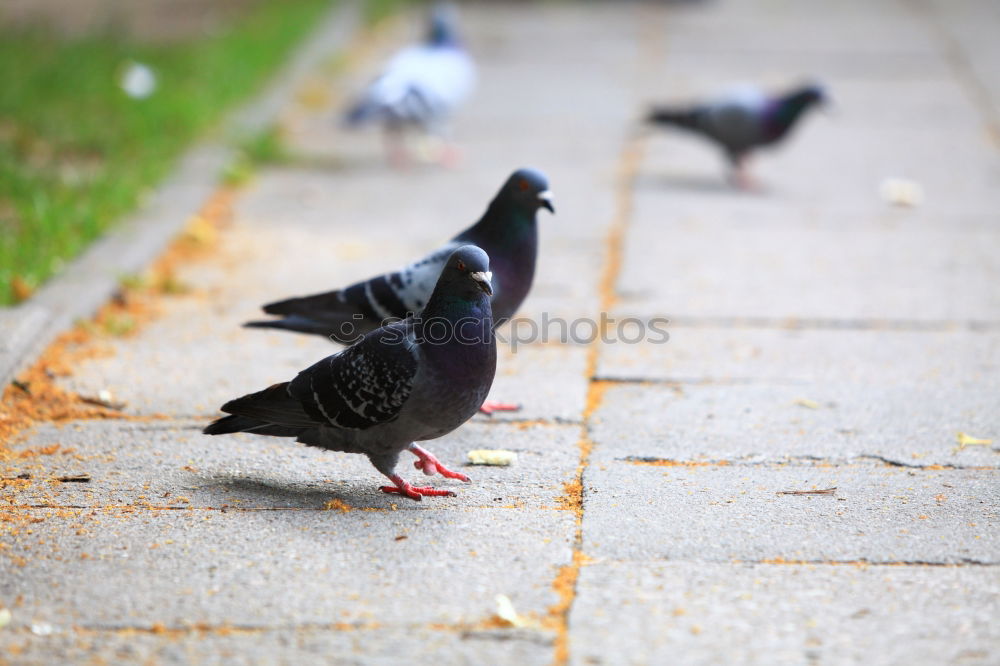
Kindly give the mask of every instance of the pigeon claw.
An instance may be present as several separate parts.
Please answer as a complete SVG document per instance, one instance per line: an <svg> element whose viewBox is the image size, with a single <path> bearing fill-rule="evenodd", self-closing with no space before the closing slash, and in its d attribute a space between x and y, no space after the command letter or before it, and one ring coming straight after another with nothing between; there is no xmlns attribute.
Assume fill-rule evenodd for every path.
<svg viewBox="0 0 1000 666"><path fill-rule="evenodd" d="M392 486L380 486L380 490L385 493L403 495L415 501L421 501L422 496L456 496L454 492L447 490L437 489L430 487L413 486L397 474L386 475L396 485Z"/></svg>
<svg viewBox="0 0 1000 666"><path fill-rule="evenodd" d="M435 456L425 449L413 443L408 449L420 459L414 462L414 467L422 471L425 475L430 476L438 473L447 478L456 479L465 482L471 481L468 476L462 473L453 471L443 465Z"/></svg>
<svg viewBox="0 0 1000 666"><path fill-rule="evenodd" d="M486 400L479 408L480 413L491 417L495 412L502 411L518 411L522 408L520 404L506 403Z"/></svg>
<svg viewBox="0 0 1000 666"><path fill-rule="evenodd" d="M381 486L380 490L385 493L390 494L398 494L403 495L415 501L421 501L423 496L453 497L457 495L452 491L427 487L413 486L405 481L403 487L391 486Z"/></svg>

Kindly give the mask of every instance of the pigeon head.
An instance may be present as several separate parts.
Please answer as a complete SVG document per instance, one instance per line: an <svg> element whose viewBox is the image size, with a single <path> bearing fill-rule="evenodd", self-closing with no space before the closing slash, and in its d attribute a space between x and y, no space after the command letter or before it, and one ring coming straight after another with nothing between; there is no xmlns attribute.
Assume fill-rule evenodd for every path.
<svg viewBox="0 0 1000 666"><path fill-rule="evenodd" d="M802 108L806 108L813 105L823 105L829 102L825 92L821 86L817 84L806 85L795 91L789 97L789 102Z"/></svg>
<svg viewBox="0 0 1000 666"><path fill-rule="evenodd" d="M478 291L484 292L487 296L491 296L493 292L491 281L492 275L489 269L489 258L486 252L474 245L464 245L455 250L448 259L439 280L439 284L444 283L458 284L467 288L462 290L474 293Z"/></svg>
<svg viewBox="0 0 1000 666"><path fill-rule="evenodd" d="M779 139L786 134L810 107L824 103L826 99L823 89L816 85L807 85L792 91L780 99L773 109L770 121L770 130L768 138L772 141Z"/></svg>
<svg viewBox="0 0 1000 666"><path fill-rule="evenodd" d="M528 211L533 214L540 208L545 208L554 213L554 207L547 179L541 172L532 169L524 168L516 171L510 176L498 194L497 199L503 202Z"/></svg>
<svg viewBox="0 0 1000 666"><path fill-rule="evenodd" d="M456 28L456 12L454 7L448 4L441 3L434 6L430 13L426 43L435 46L458 46L460 42Z"/></svg>

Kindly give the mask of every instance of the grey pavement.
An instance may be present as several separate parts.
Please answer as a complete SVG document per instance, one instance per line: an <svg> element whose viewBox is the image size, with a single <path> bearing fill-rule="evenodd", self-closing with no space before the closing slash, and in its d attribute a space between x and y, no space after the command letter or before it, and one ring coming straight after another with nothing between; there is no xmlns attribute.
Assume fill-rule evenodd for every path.
<svg viewBox="0 0 1000 666"><path fill-rule="evenodd" d="M31 476L3 488L7 522L0 524L0 605L11 613L0 633L0 663L399 663L401 658L448 664L997 664L1000 656L1000 396L1000 48L1000 12L991 1L751 2L473 4L461 8L467 37L481 65L481 88L454 128L466 157L459 169L387 169L376 134L345 135L330 122L332 112L413 29L397 20L348 54L348 68L319 67L305 85L330 89L328 105L318 109L291 90L280 118L297 161L265 170L240 194L215 256L183 265L180 276L196 293L163 299L160 315L131 337L100 340L114 352L84 361L62 385L89 396L106 389L125 402L128 419L42 424L12 450L56 452L6 460L4 477ZM550 176L558 215L541 214L541 262L524 318L668 318L669 342L530 341L502 351L492 398L525 403L522 412L482 418L427 446L448 464L461 465L472 448L509 448L519 456L511 467L464 467L473 484L439 480L458 495L412 503L379 493L380 477L363 458L247 435L209 439L198 432L224 400L287 378L336 348L322 340L238 327L270 299L341 285L406 262L472 222L511 169L535 165ZM739 80L782 86L810 76L824 80L837 104L834 114L809 116L784 148L761 155L752 166L762 189L738 193L725 184L721 156L688 135L634 131L645 103L708 94ZM924 205L902 210L880 200L879 185L887 177L913 178L927 191ZM497 595L507 595L524 621L512 628L498 618ZM958 432L993 443L959 446Z"/></svg>

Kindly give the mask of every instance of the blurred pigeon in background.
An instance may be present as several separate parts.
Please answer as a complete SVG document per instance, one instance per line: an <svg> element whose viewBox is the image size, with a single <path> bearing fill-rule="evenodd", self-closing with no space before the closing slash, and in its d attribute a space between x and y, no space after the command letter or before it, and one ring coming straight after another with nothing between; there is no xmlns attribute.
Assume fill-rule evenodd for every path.
<svg viewBox="0 0 1000 666"><path fill-rule="evenodd" d="M282 315L280 319L252 321L244 325L255 328L274 328L321 335L342 343L351 343L360 335L381 325L388 319L403 318L424 308L445 261L457 247L469 243L479 246L491 256L494 269L493 315L497 326L512 318L530 290L534 275L538 244L536 213L542 207L554 212L548 181L539 171L521 168L510 175L477 223L459 234L441 248L398 271L384 274L342 289L270 303L262 307L267 314ZM484 413L518 409L515 405L490 402L483 406Z"/></svg>
<svg viewBox="0 0 1000 666"><path fill-rule="evenodd" d="M807 109L826 100L823 90L817 85L808 85L779 96L769 96L757 88L743 87L715 101L700 105L685 107L653 106L646 119L650 124L680 127L700 134L716 142L723 148L734 170L734 181L741 187L748 187L751 183L745 168L746 157L756 148L776 143L784 137Z"/></svg>
<svg viewBox="0 0 1000 666"><path fill-rule="evenodd" d="M391 58L382 72L366 89L343 117L348 126L358 126L373 122L381 124L385 130L387 147L390 162L399 166L409 161L402 135L407 128L416 128L439 138L444 145L441 163L452 164L458 160L457 150L447 139L447 121L454 110L471 94L476 82L476 66L462 45L457 33L454 7L442 4L434 7L431 12L427 36L423 43L404 49Z"/></svg>
<svg viewBox="0 0 1000 666"><path fill-rule="evenodd" d="M400 452L407 449L419 458L414 464L428 476L437 472L446 477L468 482L468 476L450 470L415 442L438 438L452 431L474 415L487 396L495 375L496 355L490 299L492 292L488 255L478 247L466 244L450 253L421 317L411 317L372 331L355 344L299 373L294 379L225 403L221 410L231 415L218 419L203 430L211 435L241 432L282 437L296 437L296 441L330 450L366 454L373 465L395 485L381 487L382 492L402 494L417 501L423 496L454 495L449 491L411 485L395 472Z"/></svg>

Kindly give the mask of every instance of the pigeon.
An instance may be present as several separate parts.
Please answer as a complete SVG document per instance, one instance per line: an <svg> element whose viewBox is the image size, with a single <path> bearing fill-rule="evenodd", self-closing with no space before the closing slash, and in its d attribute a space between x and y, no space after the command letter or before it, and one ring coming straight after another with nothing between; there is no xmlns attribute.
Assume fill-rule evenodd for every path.
<svg viewBox="0 0 1000 666"><path fill-rule="evenodd" d="M476 66L458 38L453 7L438 4L431 12L427 34L423 43L405 48L391 58L381 73L361 94L344 115L343 122L350 128L372 123L379 123L384 127L390 163L401 165L409 161L402 140L402 133L409 128L416 128L443 140L447 134L447 122L455 109L469 97L476 85ZM457 161L458 152L446 142L442 160L446 165Z"/></svg>
<svg viewBox="0 0 1000 666"><path fill-rule="evenodd" d="M734 170L734 178L738 185L745 187L749 185L749 179L745 171L745 159L756 148L776 143L784 137L809 107L824 102L826 98L822 88L816 85L801 86L781 96L769 96L756 88L742 88L716 101L689 107L652 107L646 119L650 124L675 126L696 132L716 142L723 148Z"/></svg>
<svg viewBox="0 0 1000 666"><path fill-rule="evenodd" d="M530 289L534 275L538 243L536 214L540 207L555 212L547 179L540 172L530 169L519 169L510 175L479 220L440 248L402 269L353 284L343 289L269 303L263 306L264 313L283 316L279 319L246 322L245 326L256 328L275 328L320 335L342 343L350 343L359 335L378 327L387 319L402 318L423 308L447 259L456 248L465 244L474 244L484 249L492 258L494 273L493 313L496 324L500 325L514 316Z"/></svg>
<svg viewBox="0 0 1000 666"><path fill-rule="evenodd" d="M467 475L449 469L416 442L438 438L459 427L476 413L489 391L494 377L497 357L490 300L492 289L488 254L474 245L464 245L450 252L423 313L375 329L349 347L300 372L294 379L225 403L220 410L229 414L208 425L203 432L212 435L242 432L281 437L293 437L301 443L330 450L364 454L394 485L379 487L382 492L399 494L418 501L424 496L454 496L452 491L411 485L394 471L400 454L405 449L418 456L414 466L428 476L438 473L445 477L469 482Z"/></svg>
<svg viewBox="0 0 1000 666"><path fill-rule="evenodd" d="M456 248L467 243L482 247L492 258L494 273L493 317L497 326L512 318L530 290L534 275L538 243L536 217L539 207L555 213L547 178L537 170L524 168L511 174L478 221L439 249L400 270L359 282L342 289L270 303L262 307L265 312L282 318L247 322L245 326L253 328L274 328L320 335L347 344L390 319L403 318L425 307L437 277L447 259ZM517 410L517 405L490 401L483 406L483 413Z"/></svg>

